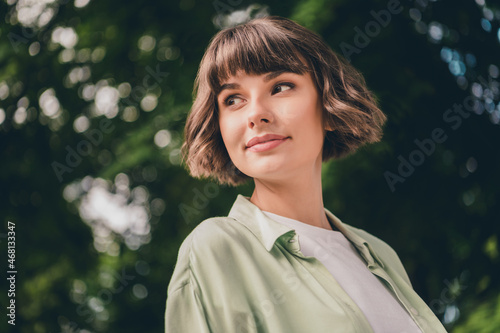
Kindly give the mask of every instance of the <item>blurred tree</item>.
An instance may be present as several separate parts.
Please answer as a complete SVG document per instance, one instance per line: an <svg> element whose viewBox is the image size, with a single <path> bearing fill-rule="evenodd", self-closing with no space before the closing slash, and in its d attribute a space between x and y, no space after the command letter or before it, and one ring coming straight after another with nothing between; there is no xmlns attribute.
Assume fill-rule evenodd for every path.
<svg viewBox="0 0 500 333"><path fill-rule="evenodd" d="M338 52L345 55L365 76L389 119L382 142L363 148L355 154L323 166L325 205L348 224L364 228L388 242L400 254L416 290L445 323L458 332L492 332L500 329L500 322L483 319L498 312L498 254L499 214L495 205L498 200L498 125L500 118L498 70L500 10L482 1L372 1L369 5L347 0L269 1L261 5L241 0L193 1L71 1L37 2L7 0L0 3L4 20L0 22L0 211L5 233L8 220L16 223L17 306L16 329L2 320L1 332L162 332L166 289L181 241L203 218L227 213L237 193L251 194L251 183L236 189L190 178L179 162L183 125L192 100L191 92L198 64L209 41L219 28L237 23L240 18L268 14L290 17L320 34ZM440 142L430 143L437 128L442 129ZM0 237L2 251L6 250L6 240Z"/></svg>

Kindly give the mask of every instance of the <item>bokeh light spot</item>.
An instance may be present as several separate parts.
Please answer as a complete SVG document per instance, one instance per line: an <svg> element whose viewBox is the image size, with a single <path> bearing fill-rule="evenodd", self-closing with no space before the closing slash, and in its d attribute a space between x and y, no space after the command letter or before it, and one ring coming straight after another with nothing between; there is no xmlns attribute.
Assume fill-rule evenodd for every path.
<svg viewBox="0 0 500 333"><path fill-rule="evenodd" d="M106 54L106 49L103 47L98 47L92 51L91 57L91 61L95 63L97 63L103 60Z"/></svg>
<svg viewBox="0 0 500 333"><path fill-rule="evenodd" d="M65 28L61 27L56 27L52 33L52 34L51 38L54 43L58 43L62 46L68 49L72 48L76 45L78 41L78 37L74 29L70 27Z"/></svg>
<svg viewBox="0 0 500 333"><path fill-rule="evenodd" d="M441 49L440 56L441 54L441 59L447 63L451 62L452 58L453 58L453 54L450 48L446 47L444 47Z"/></svg>
<svg viewBox="0 0 500 333"><path fill-rule="evenodd" d="M122 119L128 122L133 122L137 120L139 116L139 112L138 111L135 107L131 106L128 106L127 108L126 106L122 113Z"/></svg>
<svg viewBox="0 0 500 333"><path fill-rule="evenodd" d="M24 123L26 123L25 122L27 118L27 113L25 108L24 107L20 107L15 111L13 119L15 123L20 125Z"/></svg>
<svg viewBox="0 0 500 333"><path fill-rule="evenodd" d="M35 42L31 43L28 50L30 55L33 56L37 55L39 53L40 49L40 43L38 42Z"/></svg>
<svg viewBox="0 0 500 333"><path fill-rule="evenodd" d="M435 41L441 41L443 37L443 30L442 25L436 22L431 22L429 26L428 32L430 37Z"/></svg>
<svg viewBox="0 0 500 333"><path fill-rule="evenodd" d="M81 115L74 120L73 127L76 133L81 133L85 131L89 128L90 124L90 122L88 118L86 116L82 115Z"/></svg>
<svg viewBox="0 0 500 333"><path fill-rule="evenodd" d="M460 76L465 74L466 68L465 64L461 61L457 60L452 60L449 64L449 69L452 74L456 76Z"/></svg>
<svg viewBox="0 0 500 333"><path fill-rule="evenodd" d="M118 105L117 105L119 98L119 93L117 89L113 87L107 86L101 86L97 91L95 97L95 101L96 111L97 115L104 115L110 119L114 117L118 114Z"/></svg>
<svg viewBox="0 0 500 333"><path fill-rule="evenodd" d="M148 295L148 291L146 287L144 285L140 284L135 284L132 289L134 296L138 298L139 299L143 299L147 297Z"/></svg>
<svg viewBox="0 0 500 333"><path fill-rule="evenodd" d="M475 172L477 168L477 162L475 158L473 157L471 157L467 160L466 165L467 171L471 173Z"/></svg>
<svg viewBox="0 0 500 333"><path fill-rule="evenodd" d="M158 103L158 99L156 95L150 94L146 94L142 100L141 99L140 105L143 110L147 112L149 112L155 109Z"/></svg>
<svg viewBox="0 0 500 333"><path fill-rule="evenodd" d="M8 97L10 92L9 90L9 86L4 82L0 82L0 100L4 100Z"/></svg>
<svg viewBox="0 0 500 333"><path fill-rule="evenodd" d="M64 49L59 53L59 57L58 58L60 63L66 63L72 61L75 57L76 53L74 49Z"/></svg>
<svg viewBox="0 0 500 333"><path fill-rule="evenodd" d="M156 145L160 148L163 148L167 146L171 141L171 135L169 131L164 129L157 132L154 137L154 141Z"/></svg>
<svg viewBox="0 0 500 333"><path fill-rule="evenodd" d="M491 24L492 23L487 20L488 19L482 18L481 21L481 26L485 31L490 32L492 27Z"/></svg>
<svg viewBox="0 0 500 333"><path fill-rule="evenodd" d="M0 108L0 126L4 121L6 116L5 112L3 108Z"/></svg>
<svg viewBox="0 0 500 333"><path fill-rule="evenodd" d="M39 104L42 109L42 112L47 116L51 118L56 118L60 112L60 105L58 100L55 95L55 92L53 88L49 88L42 93L39 99Z"/></svg>
<svg viewBox="0 0 500 333"><path fill-rule="evenodd" d="M74 2L74 6L77 8L82 8L86 6L90 1L91 0L75 0Z"/></svg>
<svg viewBox="0 0 500 333"><path fill-rule="evenodd" d="M145 52L149 52L153 50L156 44L156 39L153 37L149 35L144 35L143 37L142 35L138 41L138 48Z"/></svg>
<svg viewBox="0 0 500 333"><path fill-rule="evenodd" d="M493 78L498 78L499 74L499 69L496 65L492 64L488 67L488 71L489 75Z"/></svg>

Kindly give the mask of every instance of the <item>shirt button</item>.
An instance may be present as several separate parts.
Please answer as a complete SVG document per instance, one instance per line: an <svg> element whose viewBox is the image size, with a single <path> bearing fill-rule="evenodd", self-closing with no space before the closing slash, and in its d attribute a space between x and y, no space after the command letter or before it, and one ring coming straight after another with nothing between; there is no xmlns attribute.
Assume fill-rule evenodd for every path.
<svg viewBox="0 0 500 333"><path fill-rule="evenodd" d="M413 308L411 308L411 312L415 315L418 315L418 313L417 309Z"/></svg>

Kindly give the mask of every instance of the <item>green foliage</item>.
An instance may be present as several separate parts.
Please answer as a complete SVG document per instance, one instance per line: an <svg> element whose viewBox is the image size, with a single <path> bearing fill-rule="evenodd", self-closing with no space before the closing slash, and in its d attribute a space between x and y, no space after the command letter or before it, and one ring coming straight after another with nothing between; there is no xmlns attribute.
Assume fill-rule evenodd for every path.
<svg viewBox="0 0 500 333"><path fill-rule="evenodd" d="M143 1L93 0L79 8L86 1L61 1L46 5L46 15L54 15L48 20L30 22L25 15L17 16L23 2L0 1L0 93L0 212L3 228L0 232L0 247L5 254L7 221L16 222L17 306L16 328L0 321L1 332L162 332L167 287L180 243L197 223L210 216L226 214L237 194L251 195L252 184L234 188L191 178L180 162L179 151L185 119L191 105L193 83L203 52L217 29L214 18L224 18L233 10L250 8L251 1ZM306 1L270 1L252 8L291 18L319 33L328 44L360 70L388 117L382 142L362 147L357 153L323 166L324 205L346 222L379 236L395 248L406 267L416 290L453 332L496 332L499 328L498 236L500 216L497 208L499 176L498 132L499 98L498 71L499 40L497 36L499 8L478 5L472 1L411 2L310 0ZM402 157L407 160L420 147L414 142L429 139L436 128L441 128L446 136L402 182L395 182L393 192L384 174L397 174ZM389 8L391 3L401 6L375 34L373 29L361 45L358 34L377 21L373 15ZM451 122L444 115L472 95L481 108ZM103 119L109 119L109 130L100 126ZM460 310L460 316L451 314L454 307ZM190 207L188 217L180 207ZM56 161L63 169L53 169Z"/></svg>
<svg viewBox="0 0 500 333"><path fill-rule="evenodd" d="M464 322L458 325L453 329L453 333L468 333L472 332L477 333L492 333L500 331L500 296L496 295L492 295L481 303L470 309L470 313Z"/></svg>

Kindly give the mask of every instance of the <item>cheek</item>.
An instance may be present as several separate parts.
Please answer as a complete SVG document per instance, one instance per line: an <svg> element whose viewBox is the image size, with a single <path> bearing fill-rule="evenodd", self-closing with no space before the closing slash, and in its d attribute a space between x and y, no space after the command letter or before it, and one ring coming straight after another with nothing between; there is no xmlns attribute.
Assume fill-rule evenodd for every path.
<svg viewBox="0 0 500 333"><path fill-rule="evenodd" d="M219 121L219 127L222 138L227 149L230 150L230 148L236 146L236 141L238 137L237 132L237 127L235 123L228 117L222 117Z"/></svg>
<svg viewBox="0 0 500 333"><path fill-rule="evenodd" d="M218 119L219 124L219 128L223 138L226 138L228 136L227 134L231 127L229 126L230 124L229 120L227 116L228 115L219 115L219 121Z"/></svg>
<svg viewBox="0 0 500 333"><path fill-rule="evenodd" d="M317 129L322 127L322 111L316 102L312 101L308 101L300 104L298 121L299 120L303 125L307 124L309 129L312 130L317 131Z"/></svg>

